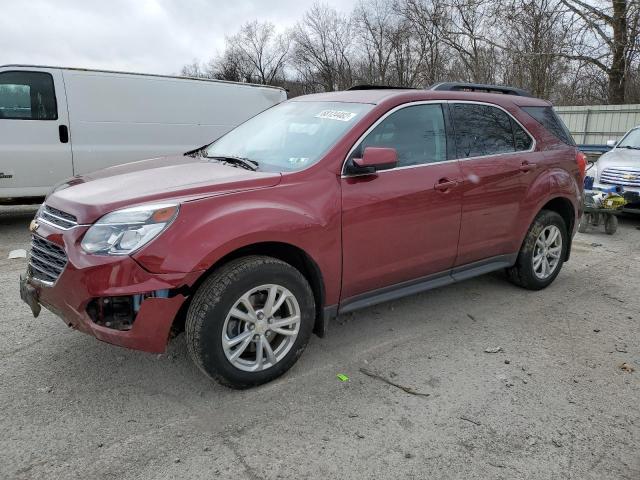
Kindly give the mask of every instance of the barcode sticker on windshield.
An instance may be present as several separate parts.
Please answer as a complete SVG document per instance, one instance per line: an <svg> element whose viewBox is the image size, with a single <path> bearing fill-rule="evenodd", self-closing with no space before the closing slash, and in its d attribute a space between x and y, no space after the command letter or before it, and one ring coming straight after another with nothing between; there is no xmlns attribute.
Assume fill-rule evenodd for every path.
<svg viewBox="0 0 640 480"><path fill-rule="evenodd" d="M324 110L314 116L318 118L330 119L348 122L358 114L346 111Z"/></svg>

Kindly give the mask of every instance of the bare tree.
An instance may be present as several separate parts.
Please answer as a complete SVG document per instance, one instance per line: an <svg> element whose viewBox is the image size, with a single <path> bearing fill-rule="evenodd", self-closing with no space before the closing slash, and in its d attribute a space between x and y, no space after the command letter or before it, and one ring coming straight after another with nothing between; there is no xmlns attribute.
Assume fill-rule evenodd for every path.
<svg viewBox="0 0 640 480"><path fill-rule="evenodd" d="M626 85L630 75L632 64L638 52L639 35L638 28L640 20L640 7L637 0L602 0L591 3L587 0L562 0L562 2L573 15L576 27L575 45L576 51L567 57L589 63L603 71L608 76L608 101L612 104L625 103Z"/></svg>
<svg viewBox="0 0 640 480"><path fill-rule="evenodd" d="M223 66L231 68L232 75L246 76L249 70L252 81L263 84L270 85L275 83L278 77L282 77L290 45L289 34L276 34L274 25L268 22L264 23L253 21L243 25L238 34L227 38L227 53Z"/></svg>
<svg viewBox="0 0 640 480"><path fill-rule="evenodd" d="M544 98L551 98L556 87L569 72L569 61L562 55L570 51L568 18L564 14L564 9L560 0L503 0L494 4L494 27L498 41L493 43L497 44L502 51L501 63L506 67L502 73L504 83L518 85L531 91L534 95Z"/></svg>
<svg viewBox="0 0 640 480"><path fill-rule="evenodd" d="M315 4L304 16L294 29L293 38L293 62L301 81L327 91L349 88L353 82L352 62L351 58L353 42L352 27L350 19L340 16L336 10L325 5Z"/></svg>
<svg viewBox="0 0 640 480"><path fill-rule="evenodd" d="M395 38L397 33L398 18L393 10L390 2L385 0L361 0L354 10L353 21L363 56L359 61L361 73L359 75L365 83L380 84L385 84L389 82L389 69L393 58Z"/></svg>
<svg viewBox="0 0 640 480"><path fill-rule="evenodd" d="M458 65L456 70L461 79L484 83L495 83L497 76L497 50L494 45L486 41L491 35L491 16L490 7L492 3L490 0L449 0L446 10L449 18L447 22L443 24L443 32L440 38L458 53Z"/></svg>
<svg viewBox="0 0 640 480"><path fill-rule="evenodd" d="M182 68L182 75L287 86L292 95L305 93L346 89L357 83L420 87L442 81L463 80L484 83L505 83L528 89L535 95L565 104L640 102L640 0L360 0L350 15L342 15L335 9L317 2L308 10L290 34L278 34L273 24L254 21L244 24L236 34L226 38L225 50L207 63L196 60Z"/></svg>
<svg viewBox="0 0 640 480"><path fill-rule="evenodd" d="M203 65L195 58L192 63L184 65L181 70L180 74L181 76L197 78L213 78L212 73Z"/></svg>
<svg viewBox="0 0 640 480"><path fill-rule="evenodd" d="M213 58L209 63L209 69L213 74L214 78L223 80L241 82L252 82L257 81L253 76L254 71L252 66L242 51L228 45L223 54Z"/></svg>
<svg viewBox="0 0 640 480"><path fill-rule="evenodd" d="M399 35L395 53L396 69L400 78L403 79L403 85L413 86L430 85L447 78L452 61L452 56L456 53L442 40L443 32L448 31L450 18L447 14L447 7L443 0L403 0L397 3L396 7L404 17L407 28Z"/></svg>

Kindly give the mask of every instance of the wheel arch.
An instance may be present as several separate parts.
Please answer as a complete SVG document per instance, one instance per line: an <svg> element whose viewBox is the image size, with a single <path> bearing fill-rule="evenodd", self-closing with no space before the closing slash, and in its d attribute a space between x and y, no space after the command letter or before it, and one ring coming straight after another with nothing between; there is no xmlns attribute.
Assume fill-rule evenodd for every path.
<svg viewBox="0 0 640 480"><path fill-rule="evenodd" d="M200 286L212 273L231 261L247 256L254 255L268 256L279 259L297 269L307 280L313 292L316 310L316 314L314 326L314 333L321 337L325 335L327 316L325 309L326 289L322 272L317 262L305 251L299 247L285 242L277 241L264 241L246 245L229 252L217 260L205 271L200 276L189 289L189 298L183 305L174 321L173 332L181 332L184 328L184 323L192 295L197 291Z"/></svg>
<svg viewBox="0 0 640 480"><path fill-rule="evenodd" d="M542 210L549 210L558 213L564 221L567 227L568 243L565 256L564 261L568 261L570 256L573 234L576 223L576 209L571 200L566 197L561 196L557 196L549 200L539 208L534 218L534 220Z"/></svg>

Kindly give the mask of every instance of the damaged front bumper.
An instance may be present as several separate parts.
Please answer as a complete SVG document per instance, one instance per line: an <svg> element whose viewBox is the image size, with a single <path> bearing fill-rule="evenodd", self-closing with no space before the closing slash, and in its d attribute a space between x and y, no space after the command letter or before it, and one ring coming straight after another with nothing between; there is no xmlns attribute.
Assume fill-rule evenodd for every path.
<svg viewBox="0 0 640 480"><path fill-rule="evenodd" d="M37 318L42 306L62 318L68 326L93 336L102 341L128 348L161 354L165 351L174 320L187 298L190 288L202 272L167 274L154 274L146 270L129 256L108 257L85 254L80 247L80 240L85 229L78 228L62 233L51 227L42 225L35 235L57 246L67 254L66 264L55 281L43 281L32 267L20 279L20 294ZM39 262L47 256L39 253Z"/></svg>

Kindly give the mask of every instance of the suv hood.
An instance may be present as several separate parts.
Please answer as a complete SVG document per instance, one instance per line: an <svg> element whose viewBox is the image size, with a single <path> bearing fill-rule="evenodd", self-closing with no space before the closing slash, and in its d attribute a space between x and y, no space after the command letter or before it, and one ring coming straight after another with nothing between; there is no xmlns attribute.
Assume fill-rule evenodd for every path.
<svg viewBox="0 0 640 480"><path fill-rule="evenodd" d="M603 160L608 163L612 162L623 167L640 167L640 150L635 150L628 148L614 148L614 149L602 155L597 161Z"/></svg>
<svg viewBox="0 0 640 480"><path fill-rule="evenodd" d="M181 202L241 191L275 186L281 181L280 173L255 172L240 168L226 165L200 157L196 158L188 156L172 156L134 162L105 169L85 175L73 177L47 198L46 203L53 207L76 216L80 224L92 223L105 214L118 209L154 201L173 200Z"/></svg>
<svg viewBox="0 0 640 480"><path fill-rule="evenodd" d="M602 155L597 161L598 171L600 171L604 168L609 167L633 167L640 168L640 150L627 149L621 148L617 148Z"/></svg>

